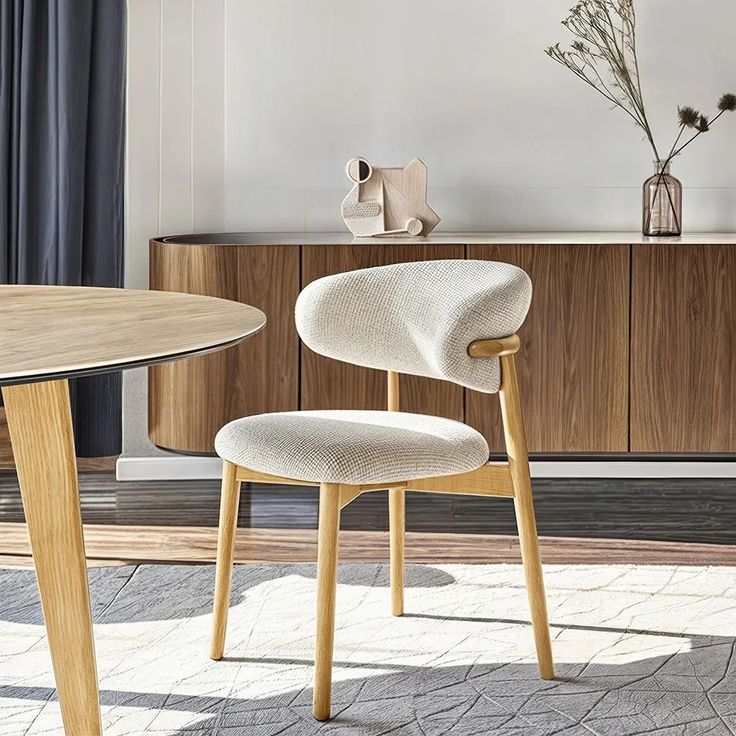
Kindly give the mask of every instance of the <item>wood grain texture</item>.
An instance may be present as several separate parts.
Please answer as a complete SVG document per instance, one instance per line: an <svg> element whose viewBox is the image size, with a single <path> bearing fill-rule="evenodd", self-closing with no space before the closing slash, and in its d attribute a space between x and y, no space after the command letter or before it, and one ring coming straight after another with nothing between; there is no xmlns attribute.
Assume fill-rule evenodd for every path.
<svg viewBox="0 0 736 736"><path fill-rule="evenodd" d="M213 564L216 558L218 532L214 527L124 526L93 524L84 527L89 566L154 562ZM612 565L619 564L709 566L736 566L736 545L633 540L550 537L540 537L541 556L546 564ZM520 549L517 535L418 532L408 531L406 535L406 562L412 564L489 563L520 563ZM317 555L317 531L313 529L251 529L239 527L236 534L234 562L238 564L273 562L315 562ZM340 558L343 562L354 561L385 562L389 554L389 532L341 530L340 535ZM27 526L21 523L2 523L0 527L0 565L29 567L31 563Z"/></svg>
<svg viewBox="0 0 736 736"><path fill-rule="evenodd" d="M9 432L4 407L0 407L0 470L13 470L15 466Z"/></svg>
<svg viewBox="0 0 736 736"><path fill-rule="evenodd" d="M319 522L318 529L316 630L313 702L313 715L316 720L325 721L330 715L333 652L334 642L340 512L340 502L341 488L339 484L323 483L320 487Z"/></svg>
<svg viewBox="0 0 736 736"><path fill-rule="evenodd" d="M472 471L459 474L407 481L406 486L407 490L419 490L424 492L449 494L500 497L514 497L514 487L509 467L507 463L488 463Z"/></svg>
<svg viewBox="0 0 736 736"><path fill-rule="evenodd" d="M623 452L628 451L629 245L505 245L493 246L471 245L468 249L468 258L509 262L523 268L531 277L534 293L529 317L519 331L522 347L517 359L522 405L530 452ZM484 434L493 452L504 452L502 424L497 398L468 390L466 394L466 421Z"/></svg>
<svg viewBox="0 0 736 736"><path fill-rule="evenodd" d="M382 371L355 366L323 357L302 346L301 361L301 409L384 409L387 404L386 374ZM305 246L302 250L302 287L325 275L396 263L441 259L463 259L465 248L461 245L436 245L416 244L394 245L372 244L352 246ZM400 378L402 410L446 417L462 421L464 417L463 389L447 382L402 374Z"/></svg>
<svg viewBox="0 0 736 736"><path fill-rule="evenodd" d="M731 245L711 245L688 248L678 244L634 245L632 257L631 450L637 452L736 452L736 249Z"/></svg>
<svg viewBox="0 0 736 736"><path fill-rule="evenodd" d="M268 315L268 327L246 343L224 351L179 362L152 367L149 372L149 434L152 441L161 447L189 452L212 453L215 434L224 424L239 417L273 411L294 410L298 408L298 376L299 344L293 318L294 305L299 291L299 250L297 246L240 248L229 246L184 246L152 240L150 247L152 289L216 296L256 306Z"/></svg>
<svg viewBox="0 0 736 736"><path fill-rule="evenodd" d="M501 369L502 379L499 395L510 474L514 489L514 504L528 599L540 674L543 679L554 679L554 671L546 599L534 509L529 465L514 354L501 357Z"/></svg>
<svg viewBox="0 0 736 736"><path fill-rule="evenodd" d="M207 351L238 342L263 327L266 317L254 307L200 296L109 288L40 286L0 286L0 384L19 383L104 372L176 358L181 355Z"/></svg>
<svg viewBox="0 0 736 736"><path fill-rule="evenodd" d="M470 356L476 358L501 357L508 355L513 355L519 351L521 344L520 339L516 333L503 338L476 340L469 345L467 351Z"/></svg>
<svg viewBox="0 0 736 736"><path fill-rule="evenodd" d="M223 657L230 601L234 545L237 526L241 485L236 476L237 465L224 461L223 469L220 515L218 533L217 562L210 648L210 659L219 660Z"/></svg>
<svg viewBox="0 0 736 736"><path fill-rule="evenodd" d="M95 654L75 458L73 433L67 380L3 387L2 393L6 409L30 540L65 733L69 736L77 735L100 736L101 724Z"/></svg>
<svg viewBox="0 0 736 736"><path fill-rule="evenodd" d="M404 570L405 548L405 489L391 489L388 491L389 501L390 558L391 612L393 616L402 616L404 612Z"/></svg>
<svg viewBox="0 0 736 736"><path fill-rule="evenodd" d="M391 610L393 616L401 616L404 612L404 559L405 537L405 488L392 488L388 490L389 504L390 558ZM387 371L387 411L401 411L400 390L400 374L394 371Z"/></svg>
<svg viewBox="0 0 736 736"><path fill-rule="evenodd" d="M533 479L536 518L540 533L545 536L658 541L736 545L736 479ZM83 521L88 524L184 527L189 526L218 527L220 481L116 481L112 473L81 473L79 483ZM493 535L516 534L513 506L508 500L474 496L406 492L406 519L408 531ZM316 528L318 500L314 488L277 487L254 483L242 489L238 525L262 528ZM340 519L343 529L363 531L384 531L389 529L387 494L366 492L344 509ZM25 522L20 494L14 473L0 473L0 522ZM0 525L0 554L5 537L5 527Z"/></svg>
<svg viewBox="0 0 736 736"><path fill-rule="evenodd" d="M4 407L0 407L0 471L9 470L13 470L15 466ZM79 472L100 471L111 471L115 469L117 456L106 456L108 457L77 458L77 468Z"/></svg>

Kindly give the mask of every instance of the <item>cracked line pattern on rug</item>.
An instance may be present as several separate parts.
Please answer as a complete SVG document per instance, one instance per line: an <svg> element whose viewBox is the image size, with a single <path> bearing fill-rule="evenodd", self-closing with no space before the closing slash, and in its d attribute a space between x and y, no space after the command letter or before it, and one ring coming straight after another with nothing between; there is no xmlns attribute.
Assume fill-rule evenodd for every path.
<svg viewBox="0 0 736 736"><path fill-rule="evenodd" d="M457 565L407 566L407 616L390 617L387 565L352 563L339 566L332 721L320 725L310 717L316 569L310 564L236 566L225 660L214 663L207 658L214 570L212 566L147 565L89 570L105 736L233 736L405 734L409 736L472 735L564 736L727 736L736 732L736 569L724 567L624 566L545 566L558 679L549 683L538 678L520 565ZM60 718L33 570L0 569L0 714L4 736L36 736L60 733Z"/></svg>

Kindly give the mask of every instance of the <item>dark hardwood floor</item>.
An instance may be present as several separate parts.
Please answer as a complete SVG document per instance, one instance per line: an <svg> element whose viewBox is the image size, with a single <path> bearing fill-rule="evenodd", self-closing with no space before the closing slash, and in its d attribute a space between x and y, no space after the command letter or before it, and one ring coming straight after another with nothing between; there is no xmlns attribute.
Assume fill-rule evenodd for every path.
<svg viewBox="0 0 736 736"><path fill-rule="evenodd" d="M539 480L534 485L539 534L546 537L646 540L736 545L736 480ZM83 517L86 524L149 526L212 527L218 525L219 483L215 481L116 482L112 473L82 473L80 482ZM416 532L450 532L466 534L515 535L515 527L512 502L501 499L408 493L407 498L407 529ZM240 509L239 526L274 529L305 529L317 527L317 499L314 489L255 486L250 490L245 487ZM349 530L382 531L388 528L386 492L366 493L342 511L342 529ZM14 473L0 473L0 522L21 522L24 518Z"/></svg>

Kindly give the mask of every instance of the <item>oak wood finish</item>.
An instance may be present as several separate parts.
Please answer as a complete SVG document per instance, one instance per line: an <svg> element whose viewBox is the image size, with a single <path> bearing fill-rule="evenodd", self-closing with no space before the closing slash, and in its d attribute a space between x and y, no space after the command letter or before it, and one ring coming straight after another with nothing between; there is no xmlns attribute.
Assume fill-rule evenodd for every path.
<svg viewBox="0 0 736 736"><path fill-rule="evenodd" d="M532 245L468 245L467 258L509 262L522 268L530 275L534 288L531 310L519 333L522 344L519 364L522 404L528 430L528 443L530 452L628 452L629 245ZM502 452L504 446L501 420L496 401L484 394L466 390L466 422L485 434L492 452Z"/></svg>
<svg viewBox="0 0 736 736"><path fill-rule="evenodd" d="M432 493L498 497L514 497L514 486L508 463L496 463L490 462L473 471L447 476L431 477L399 482L352 485L341 484L341 506L345 506L363 493L382 490L397 491L413 490ZM319 481L304 479L296 479L264 473L236 465L235 475L237 482L264 483L275 485L311 486L316 487L320 485Z"/></svg>
<svg viewBox="0 0 736 736"><path fill-rule="evenodd" d="M235 537L237 526L241 482L236 477L237 466L224 460L223 467L220 516L214 604L210 653L210 659L219 660L223 657L227 622L230 600Z"/></svg>
<svg viewBox="0 0 736 736"><path fill-rule="evenodd" d="M14 469L15 466L7 423L4 407L0 407L0 470Z"/></svg>
<svg viewBox="0 0 736 736"><path fill-rule="evenodd" d="M67 380L3 387L2 391L17 468L57 689L64 727L68 735L97 736L102 733L91 614L86 569L84 542L80 511L71 414Z"/></svg>
<svg viewBox="0 0 736 736"><path fill-rule="evenodd" d="M4 408L0 406L0 471L16 469L8 430L6 417ZM117 456L109 456L105 457L77 458L77 468L79 472L98 471L113 471L115 468Z"/></svg>
<svg viewBox="0 0 736 736"><path fill-rule="evenodd" d="M519 349L518 341L510 338L482 347L481 354L500 355L502 379L499 394L508 464L487 464L473 471L448 477L423 478L401 483L392 482L359 485L320 483L317 612L317 628L313 714L317 720L328 720L330 712L332 654L334 638L335 593L337 582L337 553L340 511L362 493L387 488L389 492L391 599L393 616L404 614L403 577L405 534L405 490L409 488L427 492L513 496L540 675L545 679L554 679L554 673L542 570L533 505L531 482L514 353ZM222 510L218 557L218 587L223 579L229 581L232 567L232 539L237 511L233 514ZM250 481L279 481L277 477L239 467L226 469L226 478L223 482L223 510L231 505L229 494L232 483L240 479ZM212 652L221 657L221 644L224 634L222 592L216 591L216 620L213 630ZM387 375L388 411L399 411L399 376L390 370Z"/></svg>
<svg viewBox="0 0 736 736"><path fill-rule="evenodd" d="M501 358L502 381L499 396L510 472L514 489L514 502L525 578L540 674L543 679L554 679L554 674L546 600L533 504L531 482L515 359L513 355L507 355Z"/></svg>
<svg viewBox="0 0 736 736"><path fill-rule="evenodd" d="M388 489L389 507L390 553L391 611L393 616L402 616L404 612L404 567L405 545L405 489L401 488Z"/></svg>
<svg viewBox="0 0 736 736"><path fill-rule="evenodd" d="M258 309L210 297L116 289L40 286L0 286L0 381L29 531L64 726L68 736L97 736L101 731L97 680L68 386L67 377L93 374L176 359L236 344L265 325L265 317Z"/></svg>
<svg viewBox="0 0 736 736"><path fill-rule="evenodd" d="M301 409L382 409L388 404L385 372L352 365L320 356L302 345L301 362ZM372 243L368 245L347 245L339 247L316 245L302 248L302 287L322 276L358 269L404 262L465 257L463 245L394 244L388 245ZM401 375L402 410L448 417L462 421L464 416L462 387L428 378Z"/></svg>
<svg viewBox="0 0 736 736"><path fill-rule="evenodd" d="M485 496L514 497L514 484L508 463L488 463L473 471L454 475L408 481L405 486L409 490L419 490L425 492Z"/></svg>
<svg viewBox="0 0 736 736"><path fill-rule="evenodd" d="M152 441L161 447L189 452L214 453L214 437L222 426L239 417L273 411L294 410L298 408L298 376L299 344L293 318L294 306L299 290L299 246L268 247L255 245L243 248L226 245L181 245L152 239L150 246L150 276L152 289L216 296L256 306L268 315L269 326L245 345L189 360L152 367L149 371L149 434Z"/></svg>
<svg viewBox="0 0 736 736"><path fill-rule="evenodd" d="M5 286L0 287L0 385L89 375L160 362L219 349L238 342L265 326L265 315L255 308L208 297L135 290L81 287L33 286Z"/></svg>
<svg viewBox="0 0 736 736"><path fill-rule="evenodd" d="M635 452L736 452L736 248L732 245L707 245L691 247L660 242L654 245L635 245L632 258L631 415L631 450Z"/></svg>
<svg viewBox="0 0 736 736"><path fill-rule="evenodd" d="M340 512L341 485L323 483L320 488L317 575L317 601L314 684L313 699L313 715L316 720L323 721L328 719L330 714L333 651L334 643L335 611L337 580L338 543Z"/></svg>
<svg viewBox="0 0 736 736"><path fill-rule="evenodd" d="M404 559L405 537L405 491L403 487L388 489L389 505L390 558L391 611L393 616L402 616L404 611ZM400 411L400 387L399 374L394 371L387 371L387 411Z"/></svg>
<svg viewBox="0 0 736 736"><path fill-rule="evenodd" d="M514 496L513 482L507 463L489 463L473 471L449 476L432 477L399 482L352 485L341 484L341 508L346 506L361 494L368 492L389 490L402 492L409 490L432 493L510 498ZM273 485L287 485L303 487L318 487L321 483L313 480L289 478L267 474L238 466L235 477L238 482L255 483L267 483Z"/></svg>
<svg viewBox="0 0 736 736"><path fill-rule="evenodd" d="M311 486L312 485L316 486L320 483L304 479L296 479L283 477L252 470L252 469L236 466L236 476L238 481L254 483L266 483L280 485Z"/></svg>
<svg viewBox="0 0 736 736"><path fill-rule="evenodd" d="M340 497L340 509L344 508L350 504L354 500L366 490L360 486L341 486Z"/></svg>
<svg viewBox="0 0 736 736"><path fill-rule="evenodd" d="M521 345L520 339L517 334L513 334L504 338L476 340L471 343L468 347L468 354L472 357L477 358L500 357L517 353Z"/></svg>

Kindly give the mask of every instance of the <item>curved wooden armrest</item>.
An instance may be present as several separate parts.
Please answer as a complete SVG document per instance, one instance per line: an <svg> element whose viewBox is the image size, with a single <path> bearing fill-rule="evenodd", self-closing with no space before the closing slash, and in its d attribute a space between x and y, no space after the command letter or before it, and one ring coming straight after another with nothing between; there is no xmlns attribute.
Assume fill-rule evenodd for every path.
<svg viewBox="0 0 736 736"><path fill-rule="evenodd" d="M520 340L517 333L506 337L473 341L468 347L467 351L470 356L474 358L479 358L500 357L517 353L520 348Z"/></svg>

